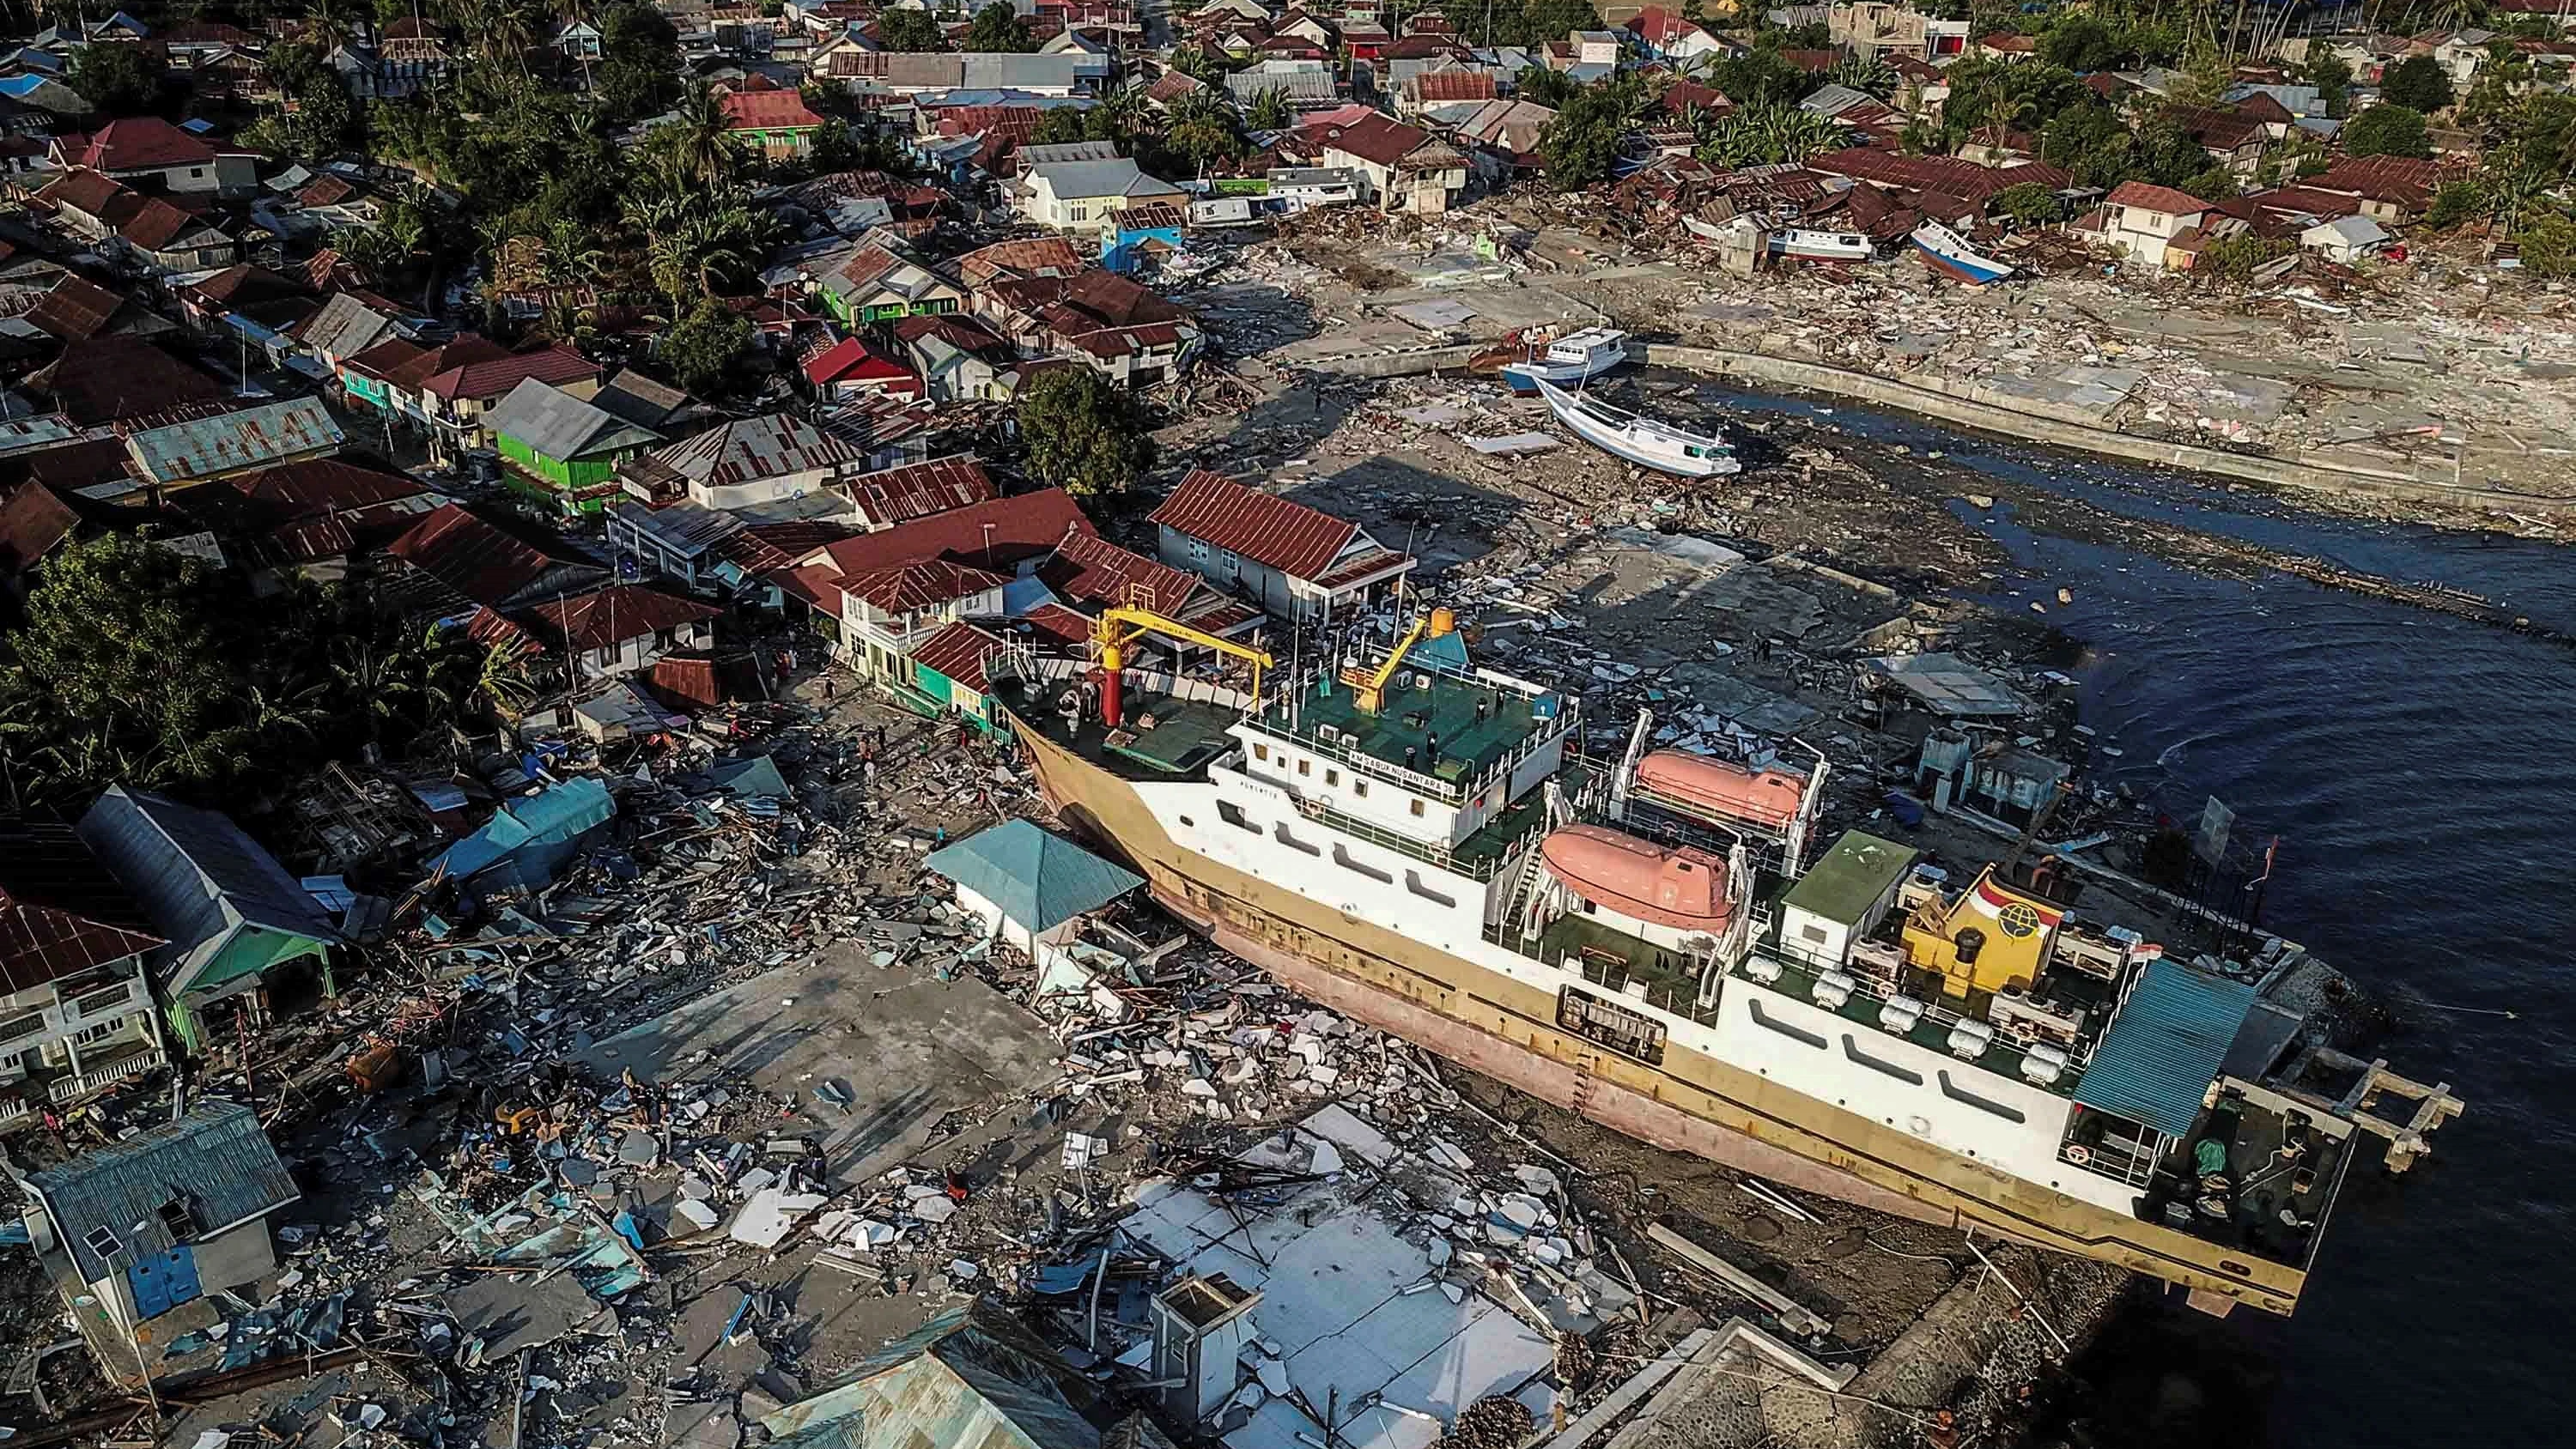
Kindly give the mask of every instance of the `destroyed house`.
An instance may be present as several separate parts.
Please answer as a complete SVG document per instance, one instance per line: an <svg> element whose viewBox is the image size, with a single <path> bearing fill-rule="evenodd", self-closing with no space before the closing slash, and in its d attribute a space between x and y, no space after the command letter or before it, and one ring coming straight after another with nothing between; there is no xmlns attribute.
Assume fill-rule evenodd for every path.
<svg viewBox="0 0 2576 1449"><path fill-rule="evenodd" d="M387 553L429 582L428 588L416 590L427 611L454 623L470 617L478 607L505 613L564 595L586 591L607 580L608 569L550 542L544 544L453 503L436 509L388 547Z"/></svg>
<svg viewBox="0 0 2576 1449"><path fill-rule="evenodd" d="M867 1357L846 1375L764 1418L772 1446L801 1446L972 1445L982 1449L1102 1449L1103 1430L1088 1416L1101 1411L1094 1387L997 1303L980 1299L943 1312Z"/></svg>
<svg viewBox="0 0 2576 1449"><path fill-rule="evenodd" d="M1412 557L1387 549L1355 524L1202 469L1195 469L1148 518L1157 528L1157 554L1165 563L1197 573L1222 590L1246 595L1272 616L1304 622L1326 622L1364 606L1373 592L1392 585L1417 565Z"/></svg>
<svg viewBox="0 0 2576 1449"><path fill-rule="evenodd" d="M720 609L643 586L621 584L575 596L547 601L521 612L509 623L562 659L573 680L586 682L648 671L669 654L705 650L714 643L713 622ZM493 619L478 620L478 634L504 632Z"/></svg>
<svg viewBox="0 0 2576 1449"><path fill-rule="evenodd" d="M1383 211L1416 214L1443 214L1467 182L1467 158L1421 129L1373 114L1348 125L1326 128L1321 157L1324 166L1355 168L1367 177L1373 196Z"/></svg>
<svg viewBox="0 0 2576 1449"><path fill-rule="evenodd" d="M596 776L578 776L538 792L504 802L481 827L440 854L428 865L463 889L475 891L542 890L611 822L617 808L605 785Z"/></svg>
<svg viewBox="0 0 2576 1449"><path fill-rule="evenodd" d="M1090 269L1069 277L1016 277L995 280L976 295L977 311L1027 356L1070 355L1128 387L1144 387L1163 380L1192 353L1203 334L1185 310L1138 283L1102 269Z"/></svg>
<svg viewBox="0 0 2576 1449"><path fill-rule="evenodd" d="M157 1065L164 1059L143 958L163 942L148 930L141 907L69 827L0 818L0 992L0 1127L16 1126L48 1104L71 1099Z"/></svg>
<svg viewBox="0 0 2576 1449"><path fill-rule="evenodd" d="M115 784L90 809L77 827L80 838L135 898L164 944L147 953L146 961L166 1003L171 1026L193 1052L205 1049L211 1023L239 1015L241 1031L263 1030L285 1007L334 995L328 955L341 936L322 908L266 850L225 815Z"/></svg>
<svg viewBox="0 0 2576 1449"><path fill-rule="evenodd" d="M180 1118L61 1164L30 1173L23 1180L31 1206L28 1225L31 1244L67 1300L89 1297L102 1307L111 1335L103 1362L132 1361L136 1327L204 1296L257 1283L276 1269L268 1217L302 1196L250 1107L211 1100ZM100 1314L80 1313L75 1316L97 1347Z"/></svg>

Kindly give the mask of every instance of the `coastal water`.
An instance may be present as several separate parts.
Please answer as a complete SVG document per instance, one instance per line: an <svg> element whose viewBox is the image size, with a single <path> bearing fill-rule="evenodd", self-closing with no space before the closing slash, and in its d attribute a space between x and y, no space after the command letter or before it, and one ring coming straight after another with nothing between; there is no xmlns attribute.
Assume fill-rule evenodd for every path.
<svg viewBox="0 0 2576 1449"><path fill-rule="evenodd" d="M2280 836L2279 868L2263 923L2319 952L2388 1000L2400 1023L2383 1051L2407 1075L2452 1082L2469 1107L2406 1178L2358 1171L2337 1210L2299 1313L2287 1323L2246 1312L2215 1321L2174 1305L2127 1324L2087 1366L2099 1402L2078 1409L2096 1442L2348 1449L2352 1446L2567 1443L2576 1417L2576 1385L2557 1326L2576 1284L2576 1122L2567 1091L2576 1027L2576 649L2287 578L2216 579L2113 548L2032 532L1961 502L1961 512L2008 544L2022 572L2004 606L2044 600L2050 621L2089 646L2080 669L2082 718L2122 753L2103 770L2188 819L2213 792L2237 810L2239 838ZM1730 412L1787 414L1945 454L1951 461L2129 515L2179 523L2406 581L2439 581L2475 591L2545 624L2576 629L2576 553L2546 545L2324 518L2180 477L1984 440L1884 414L1708 389L1702 398Z"/></svg>

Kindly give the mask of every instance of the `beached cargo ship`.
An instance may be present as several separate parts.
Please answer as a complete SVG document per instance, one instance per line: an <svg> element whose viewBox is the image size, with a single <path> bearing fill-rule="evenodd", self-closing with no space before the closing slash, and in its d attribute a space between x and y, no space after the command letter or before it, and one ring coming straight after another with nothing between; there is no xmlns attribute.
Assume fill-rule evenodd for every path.
<svg viewBox="0 0 2576 1449"><path fill-rule="evenodd" d="M1124 643L1108 666L1015 651L991 669L1046 795L1065 821L1132 861L1164 905L1301 992L1466 1066L1640 1138L1861 1205L2105 1260L2188 1287L2202 1306L2294 1307L2338 1191L2376 1133L2395 1169L2413 1160L2458 1100L2302 1041L2302 1021L2241 972L2176 959L2134 930L2090 918L2055 862L1993 866L1960 883L1922 866L1908 846L1854 832L1816 852L1825 768L1729 762L1653 748L1641 718L1618 759L1580 758L1581 702L1474 664L1445 613L1434 613L1384 656L1249 679L1144 667ZM2417 1100L2408 1122L2385 1121L2369 1109L2384 1094ZM2325 1086L2328 1069L2357 1067L2359 1080Z"/></svg>

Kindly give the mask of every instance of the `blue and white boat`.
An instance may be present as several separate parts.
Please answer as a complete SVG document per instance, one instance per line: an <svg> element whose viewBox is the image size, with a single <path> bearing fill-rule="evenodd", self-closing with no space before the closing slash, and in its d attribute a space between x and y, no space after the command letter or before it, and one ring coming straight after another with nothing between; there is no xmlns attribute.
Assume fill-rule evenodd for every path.
<svg viewBox="0 0 2576 1449"><path fill-rule="evenodd" d="M1542 379L1536 387L1558 420L1579 436L1606 451L1648 469L1687 478L1705 478L1736 474L1742 469L1731 448L1718 434L1694 432L1638 415L1582 393L1569 392Z"/></svg>
<svg viewBox="0 0 2576 1449"><path fill-rule="evenodd" d="M1626 362L1626 332L1598 326L1578 331L1549 343L1544 351L1501 367L1500 374L1514 392L1526 394L1537 390L1541 382L1577 386Z"/></svg>
<svg viewBox="0 0 2576 1449"><path fill-rule="evenodd" d="M1985 285L2008 278L2015 270L2011 265L1982 254L1952 229L1928 221L1916 229L1909 237L1929 267L1936 271L1973 285Z"/></svg>

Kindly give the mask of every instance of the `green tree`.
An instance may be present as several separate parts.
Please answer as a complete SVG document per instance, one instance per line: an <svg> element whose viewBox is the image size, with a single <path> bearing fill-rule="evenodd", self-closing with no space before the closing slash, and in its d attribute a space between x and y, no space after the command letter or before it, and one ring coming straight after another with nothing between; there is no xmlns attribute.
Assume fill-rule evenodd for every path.
<svg viewBox="0 0 2576 1449"><path fill-rule="evenodd" d="M702 300L658 340L654 356L670 371L681 386L703 397L723 397L738 391L756 351L753 328L744 316L713 300Z"/></svg>
<svg viewBox="0 0 2576 1449"><path fill-rule="evenodd" d="M2436 231L2449 231L2488 214L2489 200L2483 187L2472 178L2446 182L2438 188L2426 213L2426 223Z"/></svg>
<svg viewBox="0 0 2576 1449"><path fill-rule="evenodd" d="M2343 128L2340 138L2347 156L2361 157L2382 155L2421 158L2432 156L2425 114L2401 105L2384 102L2361 113Z"/></svg>
<svg viewBox="0 0 2576 1449"><path fill-rule="evenodd" d="M1540 147L1548 180L1560 191L1580 190L1610 177L1620 144L1641 114L1645 100L1642 88L1633 78L1622 78L1585 87L1566 102L1541 134Z"/></svg>
<svg viewBox="0 0 2576 1449"><path fill-rule="evenodd" d="M1222 122L1210 118L1188 122L1173 128L1164 139L1164 144L1195 172L1204 172L1231 160L1240 152L1241 144L1231 129Z"/></svg>
<svg viewBox="0 0 2576 1449"><path fill-rule="evenodd" d="M2053 24L2041 39L2040 56L2048 62L2078 73L2086 73L2113 68L2128 52L2125 36L2104 21L2091 15L2072 15Z"/></svg>
<svg viewBox="0 0 2576 1449"><path fill-rule="evenodd" d="M879 13L875 22L880 46L889 51L918 52L938 51L945 48L945 36L939 24L927 11L908 9L888 9Z"/></svg>
<svg viewBox="0 0 2576 1449"><path fill-rule="evenodd" d="M1034 477L1085 496L1125 492L1151 463L1156 448L1134 397L1086 366L1065 366L1044 372L1023 392L1017 425L1028 452L1028 469Z"/></svg>
<svg viewBox="0 0 2576 1449"><path fill-rule="evenodd" d="M2515 232L2522 268L2537 277L2553 280L2576 276L2576 223L2554 211L2535 213Z"/></svg>
<svg viewBox="0 0 2576 1449"><path fill-rule="evenodd" d="M1017 15L1010 4L998 0L976 12L963 38L961 49L968 52L999 52L1032 53L1038 50L1039 42Z"/></svg>
<svg viewBox="0 0 2576 1449"><path fill-rule="evenodd" d="M1275 88L1259 92L1248 111L1247 122L1251 128L1258 131L1279 131L1288 129L1293 124L1293 112L1284 89Z"/></svg>
<svg viewBox="0 0 2576 1449"><path fill-rule="evenodd" d="M2247 281L2253 272L2266 263L2290 254L2297 249L2297 241L2288 237L2261 237L2249 233L2226 237L2210 243L2203 252L2199 269L2205 268L2208 274L2239 282Z"/></svg>
<svg viewBox="0 0 2576 1449"><path fill-rule="evenodd" d="M1579 89L1576 83L1563 72L1544 65L1533 64L1523 68L1514 78L1515 92L1518 98L1533 104L1553 109L1562 107Z"/></svg>
<svg viewBox="0 0 2576 1449"><path fill-rule="evenodd" d="M2321 51L2313 57L2304 70L2304 80L2318 90L2320 101L2329 117L2341 117L2348 103L2352 74L2350 65L2332 53Z"/></svg>
<svg viewBox="0 0 2576 1449"><path fill-rule="evenodd" d="M139 43L92 43L75 52L67 81L100 115L111 118L139 116L158 112L163 102L164 68L156 53Z"/></svg>
<svg viewBox="0 0 2576 1449"><path fill-rule="evenodd" d="M2029 227L2044 225L2058 220L2063 211L2055 196L2047 187L2035 182L2022 182L2004 188L1992 198L1992 207L2022 226Z"/></svg>
<svg viewBox="0 0 2576 1449"><path fill-rule="evenodd" d="M1041 116L1031 135L1031 142L1035 144L1060 144L1087 139L1087 127L1084 113L1078 108L1068 106L1048 108Z"/></svg>
<svg viewBox="0 0 2576 1449"><path fill-rule="evenodd" d="M2427 115L2449 106L2454 98L2451 82L2442 67L2431 56L2414 56L2400 62L2384 71L2381 84L2382 103L2400 106Z"/></svg>

